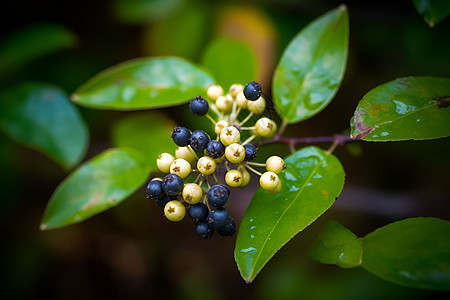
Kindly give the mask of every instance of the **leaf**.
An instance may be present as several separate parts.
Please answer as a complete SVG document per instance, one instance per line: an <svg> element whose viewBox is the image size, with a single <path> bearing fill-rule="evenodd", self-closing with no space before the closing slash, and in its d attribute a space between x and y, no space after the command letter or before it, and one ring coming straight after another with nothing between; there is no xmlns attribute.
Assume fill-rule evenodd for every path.
<svg viewBox="0 0 450 300"><path fill-rule="evenodd" d="M67 177L57 188L51 198L46 208L41 226L42 230L57 228L77 223L117 205L141 186L148 177L149 171L145 161L139 153L133 150L127 149L111 149L102 153L80 167Z"/></svg>
<svg viewBox="0 0 450 300"><path fill-rule="evenodd" d="M0 48L0 75L14 70L23 65L43 56L65 48L73 47L76 42L76 37L64 27L58 24L50 23L40 23L24 28L13 33L3 40L2 45Z"/></svg>
<svg viewBox="0 0 450 300"><path fill-rule="evenodd" d="M209 45L205 51L203 58L203 64L208 68L219 83L226 89L235 83L245 84L256 79L257 71L256 73L257 58L251 48L244 43L236 40L224 38L218 38Z"/></svg>
<svg viewBox="0 0 450 300"><path fill-rule="evenodd" d="M351 122L351 137L355 139L362 139L366 141L382 141L421 140L440 138L450 136L450 79L433 77L404 77L381 85L368 92L358 104Z"/></svg>
<svg viewBox="0 0 450 300"><path fill-rule="evenodd" d="M309 118L321 111L328 105L336 93L342 80L346 65L348 49L349 29L347 8L343 5L317 19L304 28L291 42L284 52L274 74L273 83L273 91L275 107L284 121L288 123L295 123Z"/></svg>
<svg viewBox="0 0 450 300"><path fill-rule="evenodd" d="M363 252L362 267L374 274L386 280L402 285L418 288L441 290L450 290L450 222L434 218L411 218L384 226L369 234L362 239Z"/></svg>
<svg viewBox="0 0 450 300"><path fill-rule="evenodd" d="M59 88L52 85L41 83L25 83L0 95L0 127L13 139L17 142L41 152L65 168L70 168L79 162L84 155L88 144L88 134L86 126L80 114L70 101L67 94Z"/></svg>
<svg viewBox="0 0 450 300"><path fill-rule="evenodd" d="M361 239L358 239L356 235L335 221L330 221L319 235L318 239L313 246L309 254L313 259L319 262L329 264L335 264L343 268L350 268L359 266L361 264L362 254L362 246Z"/></svg>
<svg viewBox="0 0 450 300"><path fill-rule="evenodd" d="M280 175L280 179L283 184L280 193L270 194L262 189L258 189L244 215L237 238L235 252L235 258L242 276L247 282L251 282L276 252L294 236L312 223L332 205L342 189L344 182L344 171L338 159L332 155L316 147L307 147L296 152L285 159L286 168Z"/></svg>
<svg viewBox="0 0 450 300"><path fill-rule="evenodd" d="M159 154L166 152L174 154L176 146L171 138L171 133L175 125L172 120L165 117L161 113L152 112L148 113L142 113L124 118L115 124L112 131L112 138L114 146L134 149L140 152L146 159L146 164L153 170L157 170L156 161Z"/></svg>
<svg viewBox="0 0 450 300"><path fill-rule="evenodd" d="M450 2L447 0L413 0L414 3L419 13L424 15L424 20L428 23L430 27L434 27L434 25L443 20L446 16L450 14Z"/></svg>
<svg viewBox="0 0 450 300"><path fill-rule="evenodd" d="M170 57L160 57L158 58L143 58L130 60L105 70L94 77L79 88L72 96L72 100L83 106L100 109L131 110L151 108L166 107L182 104L201 94L205 94L207 87L214 83L213 78L205 72L192 64L180 58Z"/></svg>
<svg viewBox="0 0 450 300"><path fill-rule="evenodd" d="M172 14L178 9L181 4L182 4L183 0L114 0L114 12L119 20L126 23L135 24L145 23L151 21L157 21L163 19Z"/></svg>

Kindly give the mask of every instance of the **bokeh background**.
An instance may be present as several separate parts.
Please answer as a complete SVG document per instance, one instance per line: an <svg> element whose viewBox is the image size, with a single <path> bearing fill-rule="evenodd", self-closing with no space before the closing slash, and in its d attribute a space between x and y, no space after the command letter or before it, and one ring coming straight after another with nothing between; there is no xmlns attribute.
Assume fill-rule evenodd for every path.
<svg viewBox="0 0 450 300"><path fill-rule="evenodd" d="M361 237L379 227L408 217L429 216L450 220L450 154L450 139L417 142L349 144L334 151L346 170L346 185L336 204L319 219L277 253L251 285L245 284L238 272L233 256L235 237L197 240L190 219L174 224L164 218L161 210L144 198L144 186L122 204L80 224L52 231L39 231L39 225L46 205L55 188L69 174L40 153L21 146L0 132L0 229L2 244L0 251L0 298L5 299L179 299L448 299L450 294L402 287L384 281L359 268L345 269L316 263L308 258L307 252L327 220L335 219ZM256 79L262 83L266 95L270 95L271 76L282 51L299 30L315 18L342 3L333 0L303 1L299 0L227 1L161 0L37 1L16 0L2 3L0 11L0 44L22 30L43 26L61 26L68 31L63 42L68 46L32 60L24 60L0 74L0 90L29 80L53 83L70 93L99 71L128 59L145 56L180 56L199 63L208 59L206 50L223 38L230 38L244 43L253 53L257 67ZM287 136L324 136L347 131L355 107L364 94L376 86L399 77L424 75L450 77L450 20L446 19L430 29L410 0L387 1L379 0L358 1L346 1L350 17L350 49L346 75L337 96L325 110L311 119L287 128ZM120 119L138 113L91 110L79 107L90 131L90 144L84 162L111 146L111 129ZM233 190L229 208L238 224L257 185L253 185L244 191ZM187 105L157 111L181 123L188 122ZM287 156L288 148L270 146L262 155L275 152ZM36 32L36 48L43 41ZM147 159L155 159L156 153Z"/></svg>

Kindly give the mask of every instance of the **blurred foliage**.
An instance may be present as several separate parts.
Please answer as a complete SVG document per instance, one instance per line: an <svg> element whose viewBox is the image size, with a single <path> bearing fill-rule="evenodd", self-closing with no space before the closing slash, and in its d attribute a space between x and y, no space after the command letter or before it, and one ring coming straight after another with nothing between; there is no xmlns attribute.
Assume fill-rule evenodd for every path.
<svg viewBox="0 0 450 300"><path fill-rule="evenodd" d="M446 0L413 0L415 6L419 13L423 14L425 20L429 25L430 27L434 27L437 23L444 19L446 16L450 14L450 2Z"/></svg>

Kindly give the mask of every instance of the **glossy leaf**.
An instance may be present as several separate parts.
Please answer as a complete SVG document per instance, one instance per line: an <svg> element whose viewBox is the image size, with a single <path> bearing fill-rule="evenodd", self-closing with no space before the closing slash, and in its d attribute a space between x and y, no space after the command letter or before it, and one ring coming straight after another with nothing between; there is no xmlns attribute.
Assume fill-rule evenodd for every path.
<svg viewBox="0 0 450 300"><path fill-rule="evenodd" d="M31 61L43 56L65 48L72 47L76 44L76 39L74 35L64 27L58 24L48 23L43 23L39 24L34 24L13 33L3 40L0 47L0 73L5 73L13 70Z"/></svg>
<svg viewBox="0 0 450 300"><path fill-rule="evenodd" d="M320 216L334 203L335 199L341 192L344 182L344 171L338 159L317 147L307 147L296 152L285 159L286 169L279 175L282 185L281 192L274 194L270 194L262 189L258 189L244 215L237 238L235 252L235 258L242 276L247 282L251 282L276 252L294 236L312 223Z"/></svg>
<svg viewBox="0 0 450 300"><path fill-rule="evenodd" d="M152 112L150 113L142 113L135 115L129 116L117 122L113 128L112 134L113 144L117 147L121 147L134 149L140 152L146 159L147 165L153 170L157 170L156 162L158 155L164 152L171 153L173 156L176 146L171 138L171 133L175 125L173 121L167 118L161 113Z"/></svg>
<svg viewBox="0 0 450 300"><path fill-rule="evenodd" d="M350 268L358 266L361 264L362 254L362 244L360 239L350 231L335 221L330 221L321 232L317 240L313 246L309 254L313 259L319 262L329 264L335 264L343 268Z"/></svg>
<svg viewBox="0 0 450 300"><path fill-rule="evenodd" d="M5 92L0 95L0 127L12 138L19 143L37 150L43 153L61 165L65 168L70 168L79 162L85 154L88 142L88 134L86 126L80 114L70 101L67 94L59 88L48 84L38 83L26 83Z"/></svg>
<svg viewBox="0 0 450 300"><path fill-rule="evenodd" d="M131 60L112 67L98 74L79 88L72 96L72 100L81 105L99 109L132 110L150 108L167 107L182 104L201 94L205 94L207 87L214 83L213 78L201 69L180 58L170 57L161 57L157 58L144 58Z"/></svg>
<svg viewBox="0 0 450 300"><path fill-rule="evenodd" d="M362 139L368 141L383 141L422 140L446 137L450 135L450 79L430 77L405 77L381 85L368 92L359 103L351 121L351 137L355 139Z"/></svg>
<svg viewBox="0 0 450 300"><path fill-rule="evenodd" d="M374 274L386 280L402 285L419 288L442 290L450 290L450 222L434 218L412 218L390 224L380 228L366 236L362 240L363 252L362 267Z"/></svg>
<svg viewBox="0 0 450 300"><path fill-rule="evenodd" d="M317 19L304 28L292 41L285 50L275 71L273 82L273 91L275 106L282 119L288 123L295 123L310 118L325 108L336 94L342 80L346 65L348 49L348 40L349 30L347 10L345 6L340 6Z"/></svg>
<svg viewBox="0 0 450 300"><path fill-rule="evenodd" d="M208 68L219 83L226 89L234 83L238 83L245 84L256 79L255 78L257 73L256 71L257 59L251 48L242 42L231 39L221 38L213 41L206 49L203 58L203 64Z"/></svg>
<svg viewBox="0 0 450 300"><path fill-rule="evenodd" d="M430 27L432 27L443 19L450 14L450 1L446 0L413 0L414 3L419 13L424 15L424 20L428 23Z"/></svg>
<svg viewBox="0 0 450 300"><path fill-rule="evenodd" d="M143 157L138 152L128 149L110 149L95 157L91 160L80 167L71 174L58 186L47 205L41 226L42 230L57 228L77 223L117 205L142 185L147 178L149 173L149 169Z"/></svg>

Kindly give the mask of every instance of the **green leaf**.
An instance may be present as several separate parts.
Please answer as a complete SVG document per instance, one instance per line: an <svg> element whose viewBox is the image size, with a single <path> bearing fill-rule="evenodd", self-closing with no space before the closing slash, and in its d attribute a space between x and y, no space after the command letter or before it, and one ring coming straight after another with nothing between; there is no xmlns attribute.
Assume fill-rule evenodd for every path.
<svg viewBox="0 0 450 300"><path fill-rule="evenodd" d="M214 83L213 78L201 69L180 58L170 57L160 57L156 58L143 58L131 60L112 67L99 73L79 88L72 96L72 100L83 106L100 109L131 110L151 108L166 107L182 104L201 94L205 94L207 87Z"/></svg>
<svg viewBox="0 0 450 300"><path fill-rule="evenodd" d="M74 35L64 27L58 24L48 23L44 23L40 24L34 24L13 33L3 40L0 49L0 75L14 70L23 65L43 56L65 48L72 47L76 44L76 39Z"/></svg>
<svg viewBox="0 0 450 300"><path fill-rule="evenodd" d="M344 171L338 159L332 155L316 147L307 147L296 152L285 159L286 169L279 175L282 185L281 192L274 194L270 194L262 189L258 189L244 215L237 238L235 252L235 258L242 276L247 282L251 282L276 252L294 236L312 223L320 216L334 203L335 199L341 192L344 182Z"/></svg>
<svg viewBox="0 0 450 300"><path fill-rule="evenodd" d="M179 8L183 1L184 0L114 0L114 11L118 19L126 23L136 24L145 23L151 21L157 21L165 18L170 15Z"/></svg>
<svg viewBox="0 0 450 300"><path fill-rule="evenodd" d="M117 205L144 183L148 176L149 170L145 161L139 153L133 150L127 149L110 149L95 157L91 160L80 167L71 174L58 186L47 205L41 226L42 230L57 228L77 223Z"/></svg>
<svg viewBox="0 0 450 300"><path fill-rule="evenodd" d="M70 168L79 162L85 154L88 142L88 134L86 126L80 114L70 101L67 94L59 88L48 84L40 83L25 83L0 95L0 127L14 140L24 145L37 150L46 155L65 168Z"/></svg>
<svg viewBox="0 0 450 300"><path fill-rule="evenodd" d="M382 227L362 238L363 254L362 267L374 274L386 280L402 285L418 288L441 290L450 290L450 222L434 218L412 218L390 224Z"/></svg>
<svg viewBox="0 0 450 300"><path fill-rule="evenodd" d="M164 152L171 153L173 156L176 146L171 138L171 133L175 125L173 121L165 117L163 114L155 112L148 113L142 113L124 118L115 124L112 133L112 137L114 146L134 149L140 152L146 158L146 162L151 170L157 170L156 162L158 155Z"/></svg>
<svg viewBox="0 0 450 300"><path fill-rule="evenodd" d="M249 46L244 43L237 40L222 38L218 38L209 45L205 51L203 58L203 64L208 68L219 83L226 89L234 83L238 83L245 84L256 79L257 71L256 73L257 60L255 54Z"/></svg>
<svg viewBox="0 0 450 300"><path fill-rule="evenodd" d="M424 20L428 23L430 27L434 27L434 25L443 20L446 16L450 14L450 2L447 0L413 0L414 3L419 13L424 15Z"/></svg>
<svg viewBox="0 0 450 300"><path fill-rule="evenodd" d="M274 74L273 83L273 91L275 107L284 121L288 123L295 123L310 118L325 108L336 94L342 80L346 65L348 49L349 29L347 8L342 5L317 19L304 28L291 42L284 52Z"/></svg>
<svg viewBox="0 0 450 300"><path fill-rule="evenodd" d="M313 246L309 254L311 258L319 262L329 264L335 264L343 268L350 268L359 266L361 264L362 254L362 246L361 239L358 239L356 235L335 221L330 221L319 235L318 239Z"/></svg>
<svg viewBox="0 0 450 300"><path fill-rule="evenodd" d="M355 139L362 139L368 141L382 141L421 140L440 138L450 136L450 79L431 77L404 77L381 85L368 92L358 104L351 122L351 137Z"/></svg>

